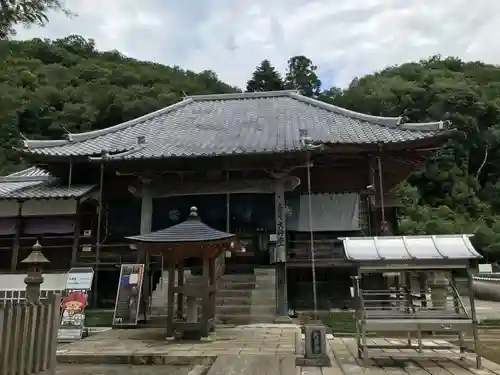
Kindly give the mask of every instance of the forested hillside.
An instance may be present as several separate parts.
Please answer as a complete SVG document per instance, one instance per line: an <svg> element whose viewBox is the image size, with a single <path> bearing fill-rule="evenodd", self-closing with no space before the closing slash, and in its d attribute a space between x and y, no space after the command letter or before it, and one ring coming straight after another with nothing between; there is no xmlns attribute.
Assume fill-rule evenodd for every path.
<svg viewBox="0 0 500 375"><path fill-rule="evenodd" d="M433 57L427 60L386 69L378 73L354 80L348 89L340 93L334 89L333 103L355 110L372 114L395 116L403 114L413 121L423 121L445 119L451 120L453 127L463 132L465 136L450 142L433 158L427 162L425 168L411 176L407 184L401 187L399 192L404 199L405 207L401 213L400 232L410 234L475 233L474 244L493 260L499 260L500 256L500 67L474 62L463 62L457 59Z"/></svg>
<svg viewBox="0 0 500 375"><path fill-rule="evenodd" d="M18 141L21 133L30 138L42 139L59 138L65 133L64 127L72 133L103 128L134 118L179 101L185 95L233 92L238 90L219 81L215 73L210 71L197 73L153 63L139 61L125 57L117 51L105 52L97 51L92 40L86 40L78 35L53 41L35 39L28 41L0 41L0 146L0 173L4 174L17 166L12 148Z"/></svg>
<svg viewBox="0 0 500 375"><path fill-rule="evenodd" d="M413 121L423 121L448 119L466 137L451 141L420 171L416 172L398 191L406 204L400 215L400 232L409 234L476 233L475 244L493 260L500 259L500 68L478 62L463 62L457 59L433 57L427 60L389 68L378 73L355 79L347 89L323 88L312 61L303 55L289 58L287 72L282 75L267 61L263 61L248 80L247 91L266 91L292 87L306 95L357 111L384 116L406 116ZM111 126L176 102L185 95L232 92L239 90L220 81L214 72L195 73L172 67L127 58L116 51L99 53L92 42L76 35L59 40L0 41L0 168L2 173L21 167L11 148L18 143L22 134L30 138L45 139L61 137L65 131L78 132Z"/></svg>

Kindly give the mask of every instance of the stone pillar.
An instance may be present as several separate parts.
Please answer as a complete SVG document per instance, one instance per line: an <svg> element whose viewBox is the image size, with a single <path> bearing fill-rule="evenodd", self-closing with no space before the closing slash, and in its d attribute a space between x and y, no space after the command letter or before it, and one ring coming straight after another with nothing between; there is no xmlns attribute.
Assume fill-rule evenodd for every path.
<svg viewBox="0 0 500 375"><path fill-rule="evenodd" d="M24 280L26 287L26 299L31 302L35 303L40 301L40 287L44 280L40 270L37 268L33 268L35 269L30 270Z"/></svg>
<svg viewBox="0 0 500 375"><path fill-rule="evenodd" d="M287 285L286 274L286 259L287 255L286 250L286 221L285 198L284 177L275 179L275 211L276 233L276 274L277 296L277 314L281 317L288 317Z"/></svg>
<svg viewBox="0 0 500 375"><path fill-rule="evenodd" d="M447 277L449 272L439 271L435 271L430 278L429 282L429 286L431 290L432 309L446 309L447 298L448 296L449 281Z"/></svg>

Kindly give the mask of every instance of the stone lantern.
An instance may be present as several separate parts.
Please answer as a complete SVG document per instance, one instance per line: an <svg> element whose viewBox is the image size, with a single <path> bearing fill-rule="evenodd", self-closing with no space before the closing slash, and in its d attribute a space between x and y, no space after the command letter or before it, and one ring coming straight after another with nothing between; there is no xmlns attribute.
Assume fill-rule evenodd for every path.
<svg viewBox="0 0 500 375"><path fill-rule="evenodd" d="M42 275L42 265L50 263L50 261L43 255L42 251L42 247L37 239L37 242L32 246L32 251L21 263L29 265L28 273L24 280L26 287L26 299L32 302L39 302L40 298L40 285L43 283L44 279Z"/></svg>

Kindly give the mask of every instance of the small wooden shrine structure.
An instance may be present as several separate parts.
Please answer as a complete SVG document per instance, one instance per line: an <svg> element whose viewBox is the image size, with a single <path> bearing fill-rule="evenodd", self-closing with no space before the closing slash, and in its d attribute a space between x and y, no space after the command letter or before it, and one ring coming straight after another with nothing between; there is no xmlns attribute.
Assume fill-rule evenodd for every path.
<svg viewBox="0 0 500 375"><path fill-rule="evenodd" d="M196 207L191 207L190 215L186 221L168 228L146 234L128 237L133 242L148 255L162 255L168 264L167 318L166 325L166 334L167 338L173 337L195 339L207 336L214 326L216 282L223 272L223 261L222 254L235 248L235 235L214 229L205 224L200 220ZM190 258L197 258L202 260L202 282L189 285L184 283L184 262ZM198 318L198 306L199 300L202 308L200 318ZM184 304L185 300L187 304L187 313L184 317ZM175 284L175 271L177 267L177 283ZM222 258L222 262L218 261Z"/></svg>

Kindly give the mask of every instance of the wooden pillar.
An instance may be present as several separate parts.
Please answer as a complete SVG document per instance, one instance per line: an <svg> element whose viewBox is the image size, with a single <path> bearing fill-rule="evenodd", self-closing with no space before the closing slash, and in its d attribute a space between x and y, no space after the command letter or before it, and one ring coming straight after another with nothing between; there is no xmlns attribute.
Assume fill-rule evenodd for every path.
<svg viewBox="0 0 500 375"><path fill-rule="evenodd" d="M276 233L276 263L277 305L278 315L283 316L288 316L287 288L286 273L286 223L285 200L284 177L275 179L275 211Z"/></svg>
<svg viewBox="0 0 500 375"><path fill-rule="evenodd" d="M177 297L177 319L181 320L183 318L184 312L184 294L182 289L180 288L184 287L184 260L180 260L178 264L177 281L178 290Z"/></svg>
<svg viewBox="0 0 500 375"><path fill-rule="evenodd" d="M207 337L209 333L209 326L208 321L211 310L210 307L210 260L207 258L203 258L202 285L204 289L202 296L202 302L201 335L203 337Z"/></svg>
<svg viewBox="0 0 500 375"><path fill-rule="evenodd" d="M22 228L22 202L18 202L18 213L16 219L16 231L14 236L13 245L13 249L11 261L11 272L15 272L17 268L18 259L19 255L20 240Z"/></svg>
<svg viewBox="0 0 500 375"><path fill-rule="evenodd" d="M151 232L152 224L153 202L152 194L151 190L150 181L146 179L142 179L141 200L141 213L140 230L140 234L146 234ZM149 302L150 299L150 293L151 289L150 282L150 275L151 271L150 262L150 255L146 252L142 258L142 262L144 262L144 273L142 289L144 298L144 300ZM169 273L169 278L171 277ZM149 303L148 304L149 309Z"/></svg>
<svg viewBox="0 0 500 375"><path fill-rule="evenodd" d="M216 284L217 278L217 269L216 262L219 258L218 256L210 261L209 267L210 271L210 275L209 279L210 285L211 288L215 288ZM212 322L215 323L215 316L216 298L216 294L215 289L210 293L210 319L212 319Z"/></svg>
<svg viewBox="0 0 500 375"><path fill-rule="evenodd" d="M152 224L153 203L153 199L151 190L150 181L145 179L142 180L141 199L141 215L140 230L140 234L146 234L151 232Z"/></svg>
<svg viewBox="0 0 500 375"><path fill-rule="evenodd" d="M167 303L167 318L166 337L173 337L174 329L173 331L174 313L174 292L175 270L176 263L173 259L169 259L168 266L168 280Z"/></svg>
<svg viewBox="0 0 500 375"><path fill-rule="evenodd" d="M71 264L70 262L71 267L74 267L76 263L77 259L78 247L79 249L80 235L81 220L80 213L80 204L78 201L77 205L77 209L75 219L74 237L73 242L71 258Z"/></svg>

